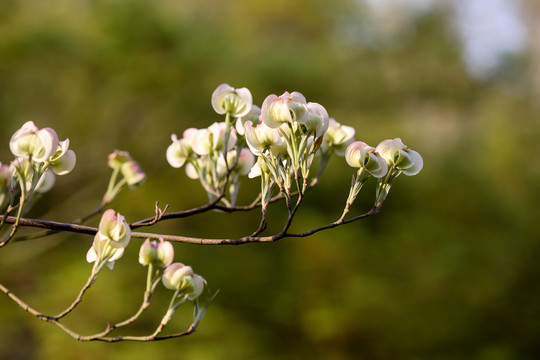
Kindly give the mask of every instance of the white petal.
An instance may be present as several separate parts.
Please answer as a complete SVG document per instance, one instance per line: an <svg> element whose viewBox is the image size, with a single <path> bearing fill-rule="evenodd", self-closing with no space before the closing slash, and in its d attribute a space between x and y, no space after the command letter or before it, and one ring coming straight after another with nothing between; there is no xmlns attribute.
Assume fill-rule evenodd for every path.
<svg viewBox="0 0 540 360"><path fill-rule="evenodd" d="M402 171L404 175L412 176L417 174L422 170L423 166L423 159L421 155L417 152L413 150L408 150L409 154L411 158L414 162L414 166L408 169Z"/></svg>

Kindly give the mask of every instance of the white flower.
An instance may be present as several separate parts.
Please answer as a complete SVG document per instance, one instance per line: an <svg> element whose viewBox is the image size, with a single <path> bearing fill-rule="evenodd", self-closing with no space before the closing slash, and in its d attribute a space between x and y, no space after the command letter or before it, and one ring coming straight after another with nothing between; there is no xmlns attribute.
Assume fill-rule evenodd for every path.
<svg viewBox="0 0 540 360"><path fill-rule="evenodd" d="M103 214L99 226L98 231L95 236L93 244L87 253L86 258L88 262L104 263L112 270L115 261L123 255L125 247L128 245L131 237L131 230L124 217L119 214L115 214L114 210L108 209Z"/></svg>
<svg viewBox="0 0 540 360"><path fill-rule="evenodd" d="M377 178L380 178L386 175L388 171L388 166L386 162L378 152L372 147L361 141L356 141L348 146L345 153L345 159L350 166L365 169L368 173Z"/></svg>
<svg viewBox="0 0 540 360"><path fill-rule="evenodd" d="M271 128L276 128L285 123L291 124L296 121L300 121L307 111L306 106L306 99L301 93L297 92L290 93L286 92L279 97L274 94L267 96L262 105L261 110L261 114L262 122Z"/></svg>
<svg viewBox="0 0 540 360"><path fill-rule="evenodd" d="M319 137L324 134L327 130L329 125L329 116L325 108L321 105L313 102L309 102L306 106L306 111L303 116L297 121L304 125L308 133L313 131L315 137Z"/></svg>
<svg viewBox="0 0 540 360"><path fill-rule="evenodd" d="M215 90L212 95L211 102L214 109L218 114L224 114L228 113L235 117L242 117L248 114L252 106L252 96L249 90L245 87L236 89L227 84L220 84Z"/></svg>
<svg viewBox="0 0 540 360"><path fill-rule="evenodd" d="M63 175L68 173L72 171L76 163L76 156L74 152L69 149L69 139L60 142L56 152L49 159L50 166L53 171L58 175Z"/></svg>
<svg viewBox="0 0 540 360"><path fill-rule="evenodd" d="M339 123L332 118L329 118L329 127L324 135L323 140L321 147L323 151L327 151L328 148L333 148L335 153L340 156L343 156L347 147L354 141L355 129L349 126L346 126Z"/></svg>
<svg viewBox="0 0 540 360"><path fill-rule="evenodd" d="M247 142L249 148L253 154L259 156L266 150L272 147L277 147L281 145L282 141L281 136L277 128L272 128L268 127L265 123L260 123L254 127L252 121L247 121L244 125L246 142Z"/></svg>
<svg viewBox="0 0 540 360"><path fill-rule="evenodd" d="M32 121L28 121L18 130L14 133L10 141L10 149L13 154L18 157L31 156L33 160L38 163L46 161L50 157L55 154L59 143L56 132L51 128L38 129Z"/></svg>
<svg viewBox="0 0 540 360"><path fill-rule="evenodd" d="M193 155L192 145L194 142L199 130L194 128L190 128L185 130L181 139L177 138L176 134L171 135L172 143L168 148L166 154L167 160L171 166L175 168L179 168L183 166L186 161Z"/></svg>
<svg viewBox="0 0 540 360"><path fill-rule="evenodd" d="M396 138L394 139L388 139L383 141L377 146L376 151L383 157L390 167L394 167L399 170L404 174L410 176L416 175L423 167L423 160L420 154L404 145L400 138Z"/></svg>
<svg viewBox="0 0 540 360"><path fill-rule="evenodd" d="M118 213L116 215L114 209L107 209L103 214L101 220L99 224L99 230L97 234L100 239L111 240L111 245L114 247L120 247L125 248L128 244L130 240L131 236L131 230L125 219L125 217Z"/></svg>

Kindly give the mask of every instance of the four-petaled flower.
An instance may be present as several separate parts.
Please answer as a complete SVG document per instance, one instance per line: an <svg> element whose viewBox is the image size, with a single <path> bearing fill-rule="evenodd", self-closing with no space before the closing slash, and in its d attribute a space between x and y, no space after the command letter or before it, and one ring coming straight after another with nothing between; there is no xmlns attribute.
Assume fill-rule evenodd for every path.
<svg viewBox="0 0 540 360"><path fill-rule="evenodd" d="M227 84L220 84L215 90L212 95L211 102L214 109L218 114L222 115L227 113L237 118L247 115L251 109L252 105L252 96L250 91L244 87L236 89Z"/></svg>
<svg viewBox="0 0 540 360"><path fill-rule="evenodd" d="M373 176L373 177L380 178L386 175L388 171L388 165L381 155L372 147L361 141L356 141L348 146L345 153L345 161L352 167L363 169Z"/></svg>
<svg viewBox="0 0 540 360"><path fill-rule="evenodd" d="M30 156L34 162L40 163L45 161L49 158L54 155L57 150L59 142L56 132L51 128L47 128L39 129L32 121L28 121L18 130L14 133L10 141L10 150L14 155L19 157Z"/></svg>
<svg viewBox="0 0 540 360"><path fill-rule="evenodd" d="M115 260L119 259L123 255L125 247L129 244L131 237L131 230L124 217L120 214L115 214L115 210L109 209L103 213L99 226L98 231L95 236L93 244L87 253L87 262L95 262L98 264L105 263L108 267L112 269Z"/></svg>
<svg viewBox="0 0 540 360"><path fill-rule="evenodd" d="M277 95L273 94L267 96L262 105L261 110L261 116L262 122L271 128L277 128L286 123L292 124L293 122L300 121L304 116L307 110L306 107L306 98L300 93L295 91L291 93L287 92L278 97Z"/></svg>
<svg viewBox="0 0 540 360"><path fill-rule="evenodd" d="M246 121L244 125L246 142L249 148L254 155L259 156L266 150L279 147L282 142L281 136L278 129L269 127L264 123L259 123L255 127L251 121Z"/></svg>
<svg viewBox="0 0 540 360"><path fill-rule="evenodd" d="M388 139L383 141L376 147L376 151L385 159L389 166L397 169L407 176L413 176L420 172L423 166L423 160L421 155L417 152L408 148L406 145L405 146L399 137L394 139Z"/></svg>

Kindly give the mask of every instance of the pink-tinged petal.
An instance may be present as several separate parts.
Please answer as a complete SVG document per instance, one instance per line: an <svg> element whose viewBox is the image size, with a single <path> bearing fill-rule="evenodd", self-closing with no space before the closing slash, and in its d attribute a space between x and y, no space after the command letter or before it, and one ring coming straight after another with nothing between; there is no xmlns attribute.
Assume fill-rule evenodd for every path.
<svg viewBox="0 0 540 360"><path fill-rule="evenodd" d="M364 163L366 152L374 148L361 141L356 141L348 146L345 152L345 160L351 167L355 167L360 168Z"/></svg>
<svg viewBox="0 0 540 360"><path fill-rule="evenodd" d="M255 162L255 158L253 154L249 149L243 148L240 153L236 169L234 170L236 171L242 175L246 175L249 173Z"/></svg>
<svg viewBox="0 0 540 360"><path fill-rule="evenodd" d="M169 242L160 240L160 241L157 248L157 259L160 261L159 265L163 267L169 266L172 262L174 258L174 249L173 245Z"/></svg>
<svg viewBox="0 0 540 360"><path fill-rule="evenodd" d="M287 97L291 100L294 101L304 104L308 103L307 102L305 96L299 92L295 91L294 91L291 93L286 92L281 96L286 97Z"/></svg>
<svg viewBox="0 0 540 360"><path fill-rule="evenodd" d="M289 108L287 99L283 98L279 98L273 94L268 96L264 101L261 108L261 114L262 122L271 128L275 128L279 127L282 123L292 122L291 112Z"/></svg>
<svg viewBox="0 0 540 360"><path fill-rule="evenodd" d="M99 232L103 234L108 234L115 225L117 220L117 218L113 209L107 209L103 214L99 224Z"/></svg>
<svg viewBox="0 0 540 360"><path fill-rule="evenodd" d="M390 145L390 150L392 154L394 154L398 151L407 149L407 147L402 141L400 138L396 138L394 139L393 139Z"/></svg>
<svg viewBox="0 0 540 360"><path fill-rule="evenodd" d="M183 131L182 138L187 140L190 141L194 141L197 134L198 134L199 130L200 129L194 128L189 128Z"/></svg>

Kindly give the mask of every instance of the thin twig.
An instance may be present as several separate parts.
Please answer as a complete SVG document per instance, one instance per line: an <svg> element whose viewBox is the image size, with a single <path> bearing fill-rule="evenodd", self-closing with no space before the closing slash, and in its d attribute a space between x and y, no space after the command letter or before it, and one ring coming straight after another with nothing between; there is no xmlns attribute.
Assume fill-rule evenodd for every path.
<svg viewBox="0 0 540 360"><path fill-rule="evenodd" d="M4 293L12 300L24 310L41 320L55 325L63 331L75 339L81 341L99 341L108 342L131 341L145 342L152 341L157 341L186 336L196 331L196 325L192 323L186 331L178 333L161 336L158 336L163 330L166 324L162 321L153 334L145 336L125 336L107 337L106 335L110 333L112 328L110 325L102 332L94 335L84 336L77 333L62 323L54 317L42 313L30 306L12 292L0 282L0 291Z"/></svg>

